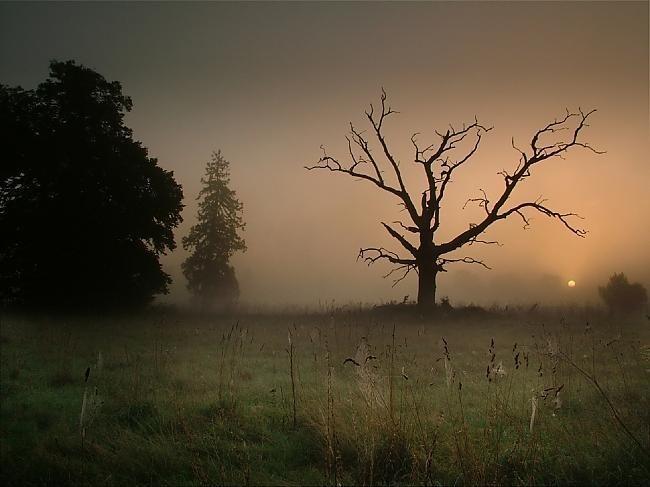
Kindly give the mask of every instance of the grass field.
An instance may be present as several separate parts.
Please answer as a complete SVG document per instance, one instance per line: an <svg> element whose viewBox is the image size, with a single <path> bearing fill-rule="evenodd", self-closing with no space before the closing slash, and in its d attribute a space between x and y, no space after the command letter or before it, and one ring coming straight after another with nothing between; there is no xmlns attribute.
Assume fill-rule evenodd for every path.
<svg viewBox="0 0 650 487"><path fill-rule="evenodd" d="M143 484L166 485L327 485L646 484L650 478L650 322L644 317L614 320L591 310L565 310L531 312L499 311L487 314L458 313L426 320L400 313L334 310L322 313L199 317L163 310L133 317L58 318L4 314L1 319L1 479L4 485L128 485Z"/></svg>

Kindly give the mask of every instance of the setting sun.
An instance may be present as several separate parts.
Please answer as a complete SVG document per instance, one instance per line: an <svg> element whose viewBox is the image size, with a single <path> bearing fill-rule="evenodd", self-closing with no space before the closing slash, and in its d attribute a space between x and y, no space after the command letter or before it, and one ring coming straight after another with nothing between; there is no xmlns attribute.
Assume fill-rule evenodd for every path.
<svg viewBox="0 0 650 487"><path fill-rule="evenodd" d="M569 280L567 284L568 286L568 287L572 288L576 286L576 282L573 280Z"/></svg>

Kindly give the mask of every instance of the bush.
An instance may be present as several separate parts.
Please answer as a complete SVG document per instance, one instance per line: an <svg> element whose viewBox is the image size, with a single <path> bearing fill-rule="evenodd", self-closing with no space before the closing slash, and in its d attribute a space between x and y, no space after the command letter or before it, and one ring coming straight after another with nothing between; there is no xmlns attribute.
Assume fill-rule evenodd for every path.
<svg viewBox="0 0 650 487"><path fill-rule="evenodd" d="M644 307L648 299L647 291L643 285L639 283L630 284L624 273L611 275L608 284L599 288L599 294L609 309L613 312L622 313L636 311Z"/></svg>

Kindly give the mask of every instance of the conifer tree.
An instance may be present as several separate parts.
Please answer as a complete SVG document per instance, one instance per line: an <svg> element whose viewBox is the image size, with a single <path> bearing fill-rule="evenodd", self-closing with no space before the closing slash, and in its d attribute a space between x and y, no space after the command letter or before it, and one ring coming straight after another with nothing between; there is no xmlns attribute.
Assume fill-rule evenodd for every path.
<svg viewBox="0 0 650 487"><path fill-rule="evenodd" d="M235 252L246 250L245 242L238 232L245 227L242 217L243 204L237 199L235 191L229 189L230 177L229 163L222 155L220 150L212 154L212 158L207 164L205 177L200 180L203 186L197 198L198 204L197 222L182 242L184 249L192 253L183 263L182 268L184 275L188 281L188 289L204 306L232 304L239 297L239 288L234 269L229 260Z"/></svg>

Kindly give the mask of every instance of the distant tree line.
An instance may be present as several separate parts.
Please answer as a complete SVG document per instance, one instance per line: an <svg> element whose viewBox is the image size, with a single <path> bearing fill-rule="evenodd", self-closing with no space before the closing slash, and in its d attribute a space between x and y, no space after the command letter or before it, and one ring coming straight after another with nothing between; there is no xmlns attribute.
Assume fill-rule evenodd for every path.
<svg viewBox="0 0 650 487"><path fill-rule="evenodd" d="M176 248L173 231L181 221L183 192L172 172L162 169L124 123L124 115L132 109L132 100L123 94L120 82L107 80L96 72L73 61L62 62L52 61L48 78L32 91L0 84L0 130L4 151L0 168L0 302L5 305L44 307L102 308L120 306L141 306L151 301L155 295L168 293L171 277L163 271L159 257ZM233 269L224 264L234 250L243 250L243 242L227 224L219 231L220 219L204 213L219 206L215 198L224 197L229 220L241 229L241 217L232 217L242 210L222 183L219 191L199 213L200 223L187 238L187 247L195 246L205 253L202 243L216 241L219 245L213 252L223 253L219 277L198 272L197 257L192 257L184 267L192 289L204 294L206 287L219 292L237 287ZM213 187L223 174L223 166L216 176L208 179Z"/></svg>

